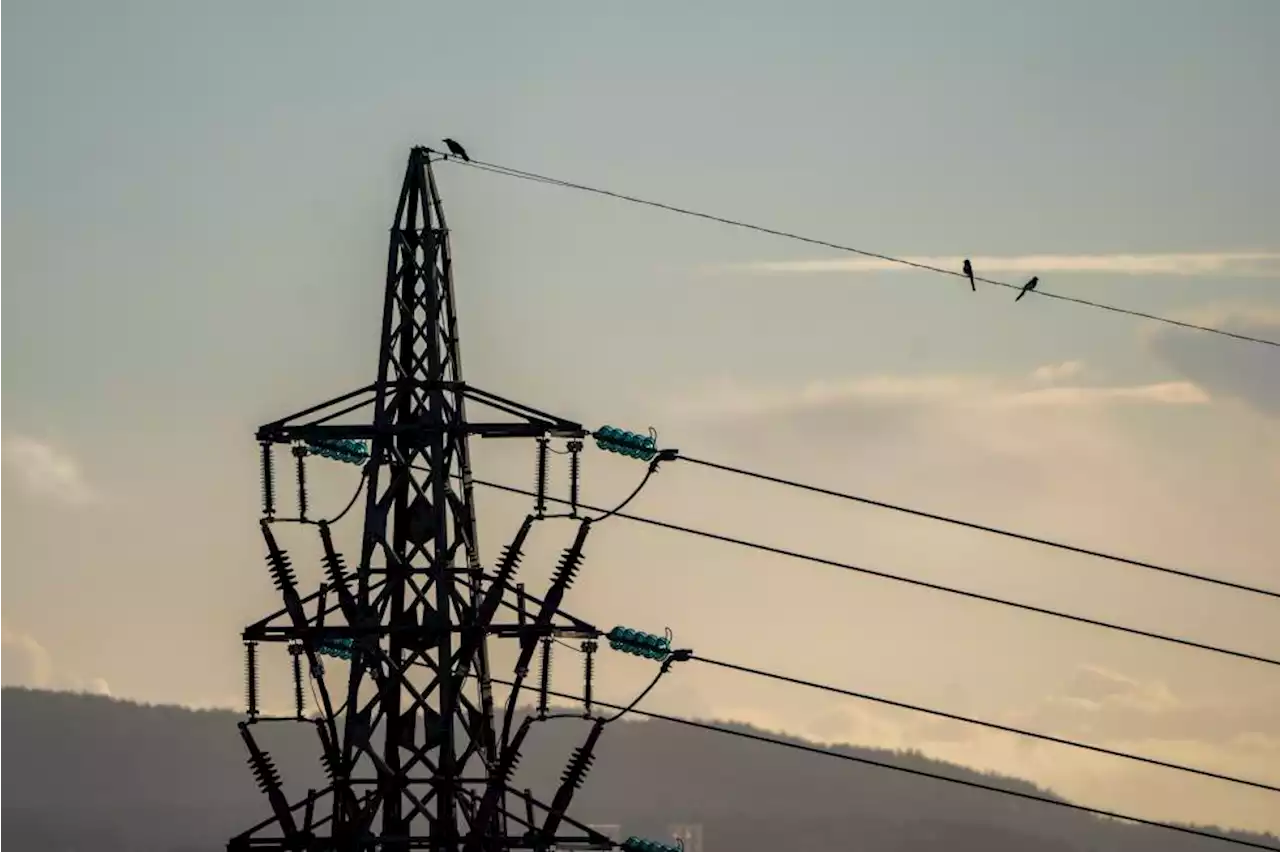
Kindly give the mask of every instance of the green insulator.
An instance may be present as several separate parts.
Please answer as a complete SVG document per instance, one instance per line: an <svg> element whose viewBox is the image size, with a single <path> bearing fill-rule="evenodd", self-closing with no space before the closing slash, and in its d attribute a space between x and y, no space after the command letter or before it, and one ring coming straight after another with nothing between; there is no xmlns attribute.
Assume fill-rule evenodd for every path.
<svg viewBox="0 0 1280 852"><path fill-rule="evenodd" d="M353 656L354 640L350 638L341 637L323 641L319 644L317 649L320 654L325 655L344 660L351 660Z"/></svg>
<svg viewBox="0 0 1280 852"><path fill-rule="evenodd" d="M369 453L365 444L360 441L345 439L335 440L317 439L306 442L310 452L325 458L345 463L356 464L362 464L368 459Z"/></svg>
<svg viewBox="0 0 1280 852"><path fill-rule="evenodd" d="M369 456L367 447L364 442L352 439L342 441L342 451L353 460L356 462L362 461Z"/></svg>
<svg viewBox="0 0 1280 852"><path fill-rule="evenodd" d="M656 444L652 436L642 435L624 430L611 426L602 426L594 435L598 447L607 451L616 453L627 457L646 461L652 459L656 453Z"/></svg>
<svg viewBox="0 0 1280 852"><path fill-rule="evenodd" d="M680 852L680 847L673 844L664 843L640 837L630 836L620 845L624 852Z"/></svg>
<svg viewBox="0 0 1280 852"><path fill-rule="evenodd" d="M625 627L619 626L614 628L606 635L611 649L648 659L657 660L664 660L670 652L669 647L669 640L664 637Z"/></svg>

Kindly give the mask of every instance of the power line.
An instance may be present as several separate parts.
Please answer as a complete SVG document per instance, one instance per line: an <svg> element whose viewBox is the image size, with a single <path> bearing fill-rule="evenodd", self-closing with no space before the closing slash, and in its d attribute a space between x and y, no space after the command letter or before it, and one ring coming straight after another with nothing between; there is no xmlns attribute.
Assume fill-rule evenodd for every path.
<svg viewBox="0 0 1280 852"><path fill-rule="evenodd" d="M805 744L792 742L760 734L634 708L629 713L661 721L737 737L881 769L885 769L1073 810L1253 848L1280 852L1280 847L1266 845L1183 826L1150 820L1043 796L947 776ZM547 689L547 695L573 701L582 701L583 697ZM593 699L593 705L620 710L621 706ZM492 682L509 686L514 684L503 679L493 678Z"/></svg>
<svg viewBox="0 0 1280 852"><path fill-rule="evenodd" d="M1069 621L1205 651L1280 667L1280 660L1157 633L965 590L786 549L624 512L618 512L613 516L643 524L808 562L837 568L928 589ZM533 491L473 478L474 484L489 488L532 497L538 496ZM547 495L545 500L568 506L569 501ZM605 511L596 507L579 502L577 508L592 511Z"/></svg>
<svg viewBox="0 0 1280 852"><path fill-rule="evenodd" d="M917 269L968 279L963 272L882 254L845 245L706 213L516 169L503 165L473 160L468 162L453 158L452 162L497 174L595 194L705 220L880 260ZM1186 329L1209 333L1252 343L1280 348L1280 341L1253 336L1084 299L1036 289L1034 294L1048 298L1157 322ZM975 276L974 280L993 285L1022 291L1021 285Z"/></svg>
<svg viewBox="0 0 1280 852"><path fill-rule="evenodd" d="M682 652L680 659L700 663L741 673L918 713L1087 751L1276 793L1280 793L1280 787L1270 784L1218 773L1207 770L1116 750L1100 746L983 720L821 683L741 664L714 659L690 652ZM572 651L583 653L572 645L556 640L560 644Z"/></svg>
<svg viewBox="0 0 1280 852"><path fill-rule="evenodd" d="M675 459L702 466L823 495L877 507L1026 542L1198 581L1259 595L1280 599L1280 592L1248 585L1224 579L1158 565L1087 548L938 514L825 488L711 461L695 458L680 454Z"/></svg>
<svg viewBox="0 0 1280 852"><path fill-rule="evenodd" d="M1280 787L1179 764L1110 749L1104 747L1035 732L863 693L767 671L743 665L711 659L692 653L687 659L714 666L791 684L933 716L985 728L1026 737L1201 776L1272 792L1280 793Z"/></svg>

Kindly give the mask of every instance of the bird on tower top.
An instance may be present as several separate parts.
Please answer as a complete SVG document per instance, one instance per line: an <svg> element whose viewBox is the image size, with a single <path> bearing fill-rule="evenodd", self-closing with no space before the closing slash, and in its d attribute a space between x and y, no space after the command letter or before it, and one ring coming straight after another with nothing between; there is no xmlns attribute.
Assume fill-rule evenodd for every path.
<svg viewBox="0 0 1280 852"><path fill-rule="evenodd" d="M453 139L447 138L442 140L451 154L458 157L466 162L471 162L469 157L463 146Z"/></svg>

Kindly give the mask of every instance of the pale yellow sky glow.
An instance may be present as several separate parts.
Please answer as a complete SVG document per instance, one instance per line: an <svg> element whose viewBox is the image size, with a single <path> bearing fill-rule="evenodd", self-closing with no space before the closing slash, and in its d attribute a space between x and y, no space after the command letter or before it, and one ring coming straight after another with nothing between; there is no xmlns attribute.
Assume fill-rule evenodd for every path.
<svg viewBox="0 0 1280 852"><path fill-rule="evenodd" d="M123 15L110 3L6 4L3 391L3 683L88 691L156 703L240 707L244 695L241 629L281 606L262 559L257 427L374 380L390 224L409 148L452 136L483 160L922 263L1020 284L1034 274L1051 293L1280 341L1280 112L1269 108L1280 73L1280 3L932 3L927 16L910 4L833 3L805 16L792 4L683 4L679 13L640 4L510 4L501 22L472 4L139 4ZM443 163L436 173L448 222L465 376L474 385L570 419L645 432L691 456L1256 586L1280 590L1280 349L1089 307L962 280L612 199ZM611 518L595 526L567 606L598 627L672 628L678 643L715 658L1280 785L1280 669ZM1280 657L1280 602L674 462L665 464L627 511L869 569L1270 657ZM1026 778L1081 803L1147 817L1280 831L1280 797L689 664L680 666L645 701L656 712L741 720L822 740L901 748ZM636 488L645 466L588 446L583 499L609 508ZM530 510L530 499L478 488L480 556L491 563ZM535 481L532 444L475 441L476 475L525 489ZM313 515L335 515L358 484L354 466L314 464L309 478ZM536 590L576 530L551 520L537 527L519 578ZM613 655L599 666L599 696L626 704L652 676L642 661ZM321 581L314 530L281 528L303 584ZM288 657L263 661L264 702L288 706ZM359 561L361 505L334 528L349 565ZM578 660L558 659L556 688L577 691ZM282 452L279 501L292 506L293 484ZM563 496L567 473L556 455L552 486Z"/></svg>
<svg viewBox="0 0 1280 852"><path fill-rule="evenodd" d="M1240 276L1273 278L1280 270L1280 252L1242 252L1238 253L1183 253L1132 255L1033 255L1010 257L977 256L970 258L977 276L1007 273L1045 274L1054 273L1125 275L1206 276ZM790 261L763 261L722 267L727 271L800 274L813 273L861 273L910 270L910 268L894 261L871 257L855 257ZM910 263L943 269L960 269L965 258L961 256L911 256L899 258Z"/></svg>

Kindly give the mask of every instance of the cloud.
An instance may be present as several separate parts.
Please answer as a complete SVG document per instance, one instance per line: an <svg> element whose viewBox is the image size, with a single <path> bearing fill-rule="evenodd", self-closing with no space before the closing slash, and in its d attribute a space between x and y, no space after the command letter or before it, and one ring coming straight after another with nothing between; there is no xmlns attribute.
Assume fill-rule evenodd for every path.
<svg viewBox="0 0 1280 852"><path fill-rule="evenodd" d="M695 457L702 441L716 460L801 481L1109 551L1267 584L1268 554L1274 553L1274 486L1260 481L1259 462L1236 441L1240 426L1261 421L1227 406L1205 411L1211 391L1171 373L1146 382L1105 381L1076 360L1006 376L964 374L855 376L788 385L728 383L689 389L660 417ZM903 687L890 669L909 666L912 639L902 639L902 652L856 681L846 662L813 662L815 680L841 684L1012 726L1247 777L1274 778L1275 752L1264 748L1280 737L1280 716L1265 696L1193 658L1169 667L1165 651L1089 633L1069 641L1047 624L1012 635L978 612L921 597L906 611L868 588L856 630L864 637L886 634L897 617L921 626L960 672L988 672L992 682L972 696L945 697L931 686ZM1177 633L1191 612L1208 628L1237 629L1240 620L1179 586L1096 563L801 495L726 481L724 493L700 495L718 531L889 570L1101 618ZM1276 828L1275 818L1232 790L1168 790L1157 769L897 710L807 697L802 704L762 706L726 689L717 713L830 741L921 750L932 756L1030 778L1072 798L1163 818L1171 816ZM803 614L813 622L838 611L817 591ZM978 661L978 648L1004 660L1007 671ZM1215 448L1211 462L1198 458L1206 444ZM974 662L959 646L973 640Z"/></svg>
<svg viewBox="0 0 1280 852"><path fill-rule="evenodd" d="M1042 366L1033 371L1031 376L1034 381L1044 383L1053 383L1063 379L1070 378L1081 373L1084 368L1083 362L1076 360L1072 360L1056 364Z"/></svg>
<svg viewBox="0 0 1280 852"><path fill-rule="evenodd" d="M1113 402L1144 403L1156 405L1202 405L1211 401L1209 395L1195 384L1183 381L1176 381L1135 386L1107 387L1055 387L1017 393L996 403L1014 406L1079 406Z"/></svg>
<svg viewBox="0 0 1280 852"><path fill-rule="evenodd" d="M1159 819L1172 818L1274 830L1279 826L1272 802L1214 782L1202 782L1179 773L927 715L858 702L831 701L817 715L732 705L716 716L802 736L821 742L920 752L929 757L1027 779L1083 804L1101 804ZM1276 759L1280 751L1280 717L1269 704L1194 703L1183 699L1159 679L1145 679L1108 667L1086 664L1069 673L1055 690L1032 702L1003 711L966 711L940 700L921 703L1030 731L1274 784Z"/></svg>
<svg viewBox="0 0 1280 852"><path fill-rule="evenodd" d="M971 258L976 274L986 276L1003 273L1048 274L1058 273L1137 275L1267 277L1280 274L1280 252L1220 252L1212 253L1123 254L1095 255L1037 255ZM907 271L913 268L900 262L871 257L772 262L765 261L719 266L716 270L763 274L862 273L886 271ZM937 268L960 270L964 258L960 256L912 256L900 258L908 263Z"/></svg>
<svg viewBox="0 0 1280 852"><path fill-rule="evenodd" d="M1190 741L1243 748L1275 746L1280 740L1280 718L1257 707L1194 705L1181 700L1163 681L1140 679L1100 665L1086 664L1077 667L1055 691L1029 705L986 716L989 720L1033 731L1041 731L1093 741L1154 739ZM972 742L987 736L980 728L952 720L879 707L861 702L839 702L801 725L805 734L830 742L850 742L889 748L902 748L929 744ZM764 717L736 707L737 716L759 723Z"/></svg>
<svg viewBox="0 0 1280 852"><path fill-rule="evenodd" d="M42 689L51 689L80 692L110 696L112 691L106 680L100 677L84 678L72 672L59 670L54 664L50 653L34 636L7 626L0 627L0 646L2 650L3 685Z"/></svg>
<svg viewBox="0 0 1280 852"><path fill-rule="evenodd" d="M1097 544L1113 536L1116 550L1139 550L1163 541L1155 531L1161 512L1180 515L1164 484L1172 474L1152 461L1163 451L1151 441L1135 440L1131 429L1151 410L1190 411L1204 406L1210 397L1189 381L1126 385L1036 385L1031 379L975 376L887 376L813 382L796 387L753 387L725 383L674 398L660 420L688 435L687 444L705 441L716 447L718 457L755 469L785 471L788 476L827 485L857 482L859 491L884 499L976 518L1002 518L1002 525L1045 524L1063 538L1077 532ZM883 537L863 538L859 552L898 561L910 537L904 529L890 534L886 526ZM1103 482L1114 500L1161 507L1118 528L1114 508L1097 496ZM940 560L921 539L919 557L928 565ZM1237 517L1238 524L1252 523L1252 508ZM770 446L786 446L785 458L768 452Z"/></svg>
<svg viewBox="0 0 1280 852"><path fill-rule="evenodd" d="M1147 713L1159 713L1180 707L1181 703L1164 683L1157 681L1142 681L1098 665L1086 665L1078 668L1061 698L1092 710L1107 707L1117 707ZM1050 700L1060 698L1055 695Z"/></svg>
<svg viewBox="0 0 1280 852"><path fill-rule="evenodd" d="M1213 393L1239 400L1265 415L1280 416L1280 352L1271 347L1209 335L1175 327L1162 326L1146 333L1146 341L1149 349L1159 360L1188 379L1202 385ZM1190 311L1177 318L1263 339L1280 340L1280 308L1270 306L1216 305Z"/></svg>
<svg viewBox="0 0 1280 852"><path fill-rule="evenodd" d="M51 658L47 650L32 637L24 633L12 630L7 626L0 627L3 667L3 685L8 686L26 686L36 688L51 688L53 681L53 668Z"/></svg>
<svg viewBox="0 0 1280 852"><path fill-rule="evenodd" d="M1064 736L1102 743L1128 743L1142 751L1144 742L1177 743L1183 749L1193 748L1214 760L1235 753L1242 757L1257 757L1259 752L1280 749L1280 717L1270 703L1248 702L1189 700L1178 695L1162 680L1137 678L1104 666L1084 665L1077 668L1059 688L1036 703L1007 713L1002 721L1031 730L1054 731Z"/></svg>
<svg viewBox="0 0 1280 852"><path fill-rule="evenodd" d="M661 406L660 421L686 435L683 444L712 444L721 460L833 487L856 481L858 491L888 500L977 519L1000 518L1002 527L1031 526L1121 552L1140 552L1182 563L1232 563L1239 572L1262 571L1275 526L1265 519L1280 472L1280 433L1269 440L1266 421L1228 408L1210 409L1211 393L1186 380L1125 384L1072 380L1046 385L1030 376L951 375L853 377L797 384L752 385L730 382L687 388ZM883 531L884 538L862 539L863 552L874 552L883 542L887 558L897 558L888 542L900 534ZM1205 529L1204 512L1221 515L1229 505L1231 533L1222 524ZM920 558L927 563L950 560L921 543ZM1146 507L1139 516L1116 513L1120 504Z"/></svg>
<svg viewBox="0 0 1280 852"><path fill-rule="evenodd" d="M725 381L672 400L670 406L687 416L715 417L805 411L844 406L882 406L944 403L970 408L1003 409L1028 408L1074 408L1120 403L1181 406L1207 404L1211 399L1203 389L1188 381L1171 381L1129 386L1080 385L1031 388L1026 381L958 374L913 376L885 375L836 380L816 380L796 387L750 388ZM1045 383L1076 374L1082 368L1079 361L1039 368L1031 377L1034 382Z"/></svg>
<svg viewBox="0 0 1280 852"><path fill-rule="evenodd" d="M245 697L237 693L227 693L219 697L205 697L192 701L184 702L182 706L194 710L231 710L242 713L245 709ZM293 710L282 710L282 715L289 715ZM270 715L276 715L274 709Z"/></svg>
<svg viewBox="0 0 1280 852"><path fill-rule="evenodd" d="M19 435L8 435L3 442L3 456L10 470L16 473L29 491L41 497L78 505L97 501L98 495L85 480L77 462L73 458L47 443Z"/></svg>
<svg viewBox="0 0 1280 852"><path fill-rule="evenodd" d="M82 691L97 695L108 696L112 695L110 687L106 680L100 677L90 679L84 682Z"/></svg>

